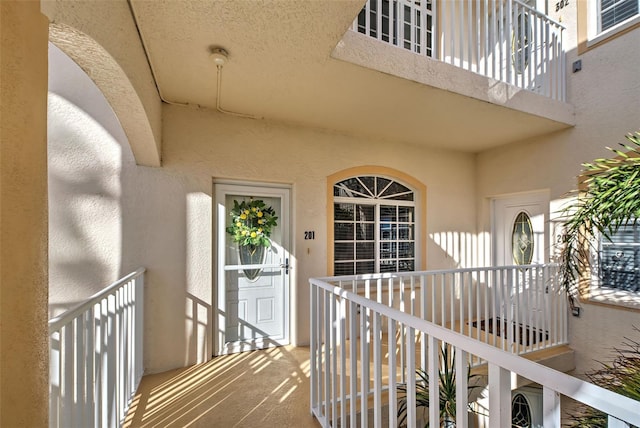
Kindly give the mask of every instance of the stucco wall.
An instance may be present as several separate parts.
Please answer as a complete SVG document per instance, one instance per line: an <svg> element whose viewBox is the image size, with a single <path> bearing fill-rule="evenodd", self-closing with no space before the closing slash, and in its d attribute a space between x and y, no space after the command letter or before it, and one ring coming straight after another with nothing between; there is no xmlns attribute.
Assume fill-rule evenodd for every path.
<svg viewBox="0 0 640 428"><path fill-rule="evenodd" d="M456 266L469 262L436 236L473 234L475 223L474 200L474 155L430 150L397 142L365 140L324 131L228 116L208 110L165 105L164 110L164 166L158 169L136 166L124 132L100 91L80 69L53 46L49 104L50 222L50 313L59 312L141 265L147 268L146 286L145 367L151 373L206 360L211 354L212 257L212 178L218 178L293 184L293 254L296 260L291 286L295 288L293 342L303 344L308 341L308 277L326 275L326 178L335 172L364 165L375 165L398 169L427 185L427 263L429 268ZM304 230L315 230L316 240L304 241Z"/></svg>
<svg viewBox="0 0 640 428"><path fill-rule="evenodd" d="M489 198L496 195L540 189L550 189L552 203L565 197L569 191L576 188L576 177L580 174L581 164L611 154L606 148L625 142L624 135L640 130L640 74L636 73L640 66L640 31L636 30L608 42L579 56L575 48L575 11L564 10L557 16L564 16L570 26L566 40L571 43L567 57L568 69L567 74L569 102L574 103L576 115L576 125L573 129L558 132L547 137L520 142L478 154L478 206L480 230L489 230ZM640 338L640 334L633 332L633 325L640 326L640 313L613 307L601 307L583 302L580 318L570 317L570 344L576 351L577 373L582 373L596 365L595 360L609 360L612 348L620 345L626 337ZM571 73L571 64L578 59L582 59L582 71Z"/></svg>

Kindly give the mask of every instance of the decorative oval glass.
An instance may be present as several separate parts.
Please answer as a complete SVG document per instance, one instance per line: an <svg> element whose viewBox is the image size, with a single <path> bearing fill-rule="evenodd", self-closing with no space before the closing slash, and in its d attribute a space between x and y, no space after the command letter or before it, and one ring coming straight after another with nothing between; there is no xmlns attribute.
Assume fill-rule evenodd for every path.
<svg viewBox="0 0 640 428"><path fill-rule="evenodd" d="M534 249L534 240L532 223L529 216L526 212L522 211L515 218L512 234L512 250L513 260L516 265L527 265L531 263L533 259Z"/></svg>

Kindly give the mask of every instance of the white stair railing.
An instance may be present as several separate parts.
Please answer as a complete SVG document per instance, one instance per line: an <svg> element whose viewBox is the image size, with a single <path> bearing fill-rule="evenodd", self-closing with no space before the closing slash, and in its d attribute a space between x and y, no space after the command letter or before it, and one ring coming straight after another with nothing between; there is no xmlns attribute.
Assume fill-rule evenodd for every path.
<svg viewBox="0 0 640 428"><path fill-rule="evenodd" d="M344 288L381 303L500 348L520 355L568 343L567 297L557 280L557 264L510 266L407 272L354 276L341 276L323 279L328 283ZM473 361L478 365L482 361Z"/></svg>
<svg viewBox="0 0 640 428"><path fill-rule="evenodd" d="M599 410L609 415L609 426L627 427L631 425L640 426L640 403L631 399L549 368L488 344L394 308L322 279L310 279L311 290L310 397L310 409L323 427L355 426L398 427L398 386L401 382L407 392L407 427L417 427L418 416L415 404L416 368L421 367L428 375L428 392L431 403L438 403L439 349L444 346L452 348L455 353L455 369L457 373L465 373L470 361L487 361L488 365L486 384L488 388L488 426L502 427L511 425L511 379L516 374L542 386L543 394L543 423L545 427L561 427L561 396L565 396ZM468 427L468 377L459 375L456 379L456 427ZM440 426L439 406L431 405L427 417L430 426Z"/></svg>
<svg viewBox="0 0 640 428"><path fill-rule="evenodd" d="M565 101L565 55L563 45L563 26L541 12L519 0L450 0L439 2L428 0L369 0L352 25L352 30L391 44L465 69L561 101Z"/></svg>
<svg viewBox="0 0 640 428"><path fill-rule="evenodd" d="M49 427L117 427L122 425L127 409L143 375L143 314L144 269L139 269L114 283L76 307L49 321L50 349L50 406Z"/></svg>

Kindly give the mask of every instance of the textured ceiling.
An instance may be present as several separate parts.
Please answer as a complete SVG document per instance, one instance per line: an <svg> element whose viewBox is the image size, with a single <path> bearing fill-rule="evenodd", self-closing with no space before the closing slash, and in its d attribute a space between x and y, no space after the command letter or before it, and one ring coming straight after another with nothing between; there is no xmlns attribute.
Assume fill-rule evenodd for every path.
<svg viewBox="0 0 640 428"><path fill-rule="evenodd" d="M230 53L222 73L221 105L224 109L268 119L333 130L347 134L475 152L512 141L557 130L561 127L557 123L527 114L335 59L331 55L363 5L363 0L192 1L161 0L156 1L131 0L131 5L162 97L166 102L185 103L216 108L216 68L209 54L211 46L222 47Z"/></svg>

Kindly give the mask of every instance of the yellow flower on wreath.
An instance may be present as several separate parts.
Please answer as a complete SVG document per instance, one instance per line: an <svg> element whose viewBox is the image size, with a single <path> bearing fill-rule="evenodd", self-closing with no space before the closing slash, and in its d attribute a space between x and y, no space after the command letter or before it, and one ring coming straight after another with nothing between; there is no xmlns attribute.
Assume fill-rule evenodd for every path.
<svg viewBox="0 0 640 428"><path fill-rule="evenodd" d="M277 226L277 217L274 210L271 206L267 206L263 200L250 198L252 199L239 202L234 199L234 205L230 212L231 220L231 225L226 228L227 233L231 235L233 242L237 243L241 246L246 246L255 247L260 246L269 247L271 243L269 238L273 228Z"/></svg>

